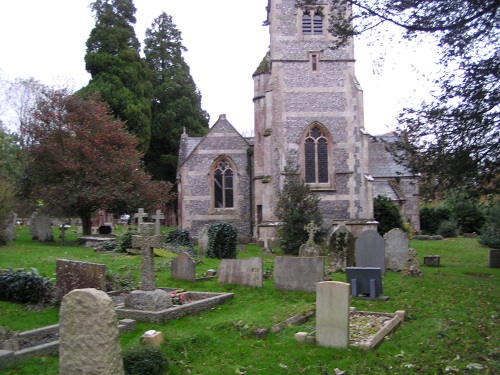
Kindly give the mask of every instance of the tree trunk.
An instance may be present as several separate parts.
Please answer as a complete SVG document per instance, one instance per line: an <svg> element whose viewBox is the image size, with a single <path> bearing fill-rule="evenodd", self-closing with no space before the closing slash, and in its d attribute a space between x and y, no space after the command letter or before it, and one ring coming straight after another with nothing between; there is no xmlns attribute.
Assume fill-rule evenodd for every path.
<svg viewBox="0 0 500 375"><path fill-rule="evenodd" d="M82 221L82 225L83 235L90 235L91 233L91 227L92 223L91 221L92 217L92 212L90 211L80 211L79 214Z"/></svg>

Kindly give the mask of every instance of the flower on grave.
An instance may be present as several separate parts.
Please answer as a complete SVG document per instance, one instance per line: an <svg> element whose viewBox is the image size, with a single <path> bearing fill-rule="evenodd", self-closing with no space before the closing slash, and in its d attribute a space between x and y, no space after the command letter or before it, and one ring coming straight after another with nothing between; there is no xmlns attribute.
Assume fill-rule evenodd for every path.
<svg viewBox="0 0 500 375"><path fill-rule="evenodd" d="M185 298L183 294L179 294L175 292L171 292L173 293L170 293L170 299L173 305L180 305L184 304L185 300Z"/></svg>

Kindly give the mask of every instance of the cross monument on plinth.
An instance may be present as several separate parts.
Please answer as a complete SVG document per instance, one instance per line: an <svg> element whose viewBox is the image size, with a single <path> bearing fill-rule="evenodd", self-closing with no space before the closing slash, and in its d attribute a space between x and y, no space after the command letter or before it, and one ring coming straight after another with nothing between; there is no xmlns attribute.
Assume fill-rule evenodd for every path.
<svg viewBox="0 0 500 375"><path fill-rule="evenodd" d="M162 210L156 210L156 214L152 216L152 220L153 218L155 221L155 235L160 235L160 220L165 219L165 215L160 211Z"/></svg>
<svg viewBox="0 0 500 375"><path fill-rule="evenodd" d="M141 249L141 283L140 290L145 291L153 291L156 289L155 282L154 257L154 248L161 248L164 243L164 237L159 235L153 235L153 223L142 223L140 228L141 230L141 235L132 235L132 247Z"/></svg>
<svg viewBox="0 0 500 375"><path fill-rule="evenodd" d="M320 228L313 222L315 221L312 221L304 227L304 231L305 230L308 232L309 236L308 241L307 239L306 245L315 245L314 238L315 233L319 231Z"/></svg>

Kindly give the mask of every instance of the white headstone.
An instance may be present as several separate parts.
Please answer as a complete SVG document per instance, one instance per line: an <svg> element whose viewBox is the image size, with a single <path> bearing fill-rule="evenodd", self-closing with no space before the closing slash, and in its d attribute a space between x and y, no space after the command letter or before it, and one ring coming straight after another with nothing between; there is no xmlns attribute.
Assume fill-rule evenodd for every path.
<svg viewBox="0 0 500 375"><path fill-rule="evenodd" d="M316 342L318 346L334 348L347 348L349 344L349 324L350 284L341 282L326 281L317 284L316 305Z"/></svg>

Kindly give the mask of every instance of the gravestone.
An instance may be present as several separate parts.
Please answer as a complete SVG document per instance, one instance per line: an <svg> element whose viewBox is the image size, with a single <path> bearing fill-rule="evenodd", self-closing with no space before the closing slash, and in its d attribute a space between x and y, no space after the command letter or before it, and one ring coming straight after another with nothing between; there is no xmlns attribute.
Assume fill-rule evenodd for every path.
<svg viewBox="0 0 500 375"><path fill-rule="evenodd" d="M316 344L321 347L338 348L347 348L349 344L349 328L350 296L350 285L342 282L324 281L317 284L316 301Z"/></svg>
<svg viewBox="0 0 500 375"><path fill-rule="evenodd" d="M206 256L209 241L208 230L210 226L210 225L207 224L200 228L199 232L198 233L198 254L203 257Z"/></svg>
<svg viewBox="0 0 500 375"><path fill-rule="evenodd" d="M224 284L231 284L254 287L263 287L263 258L259 257L253 257L255 258L239 259L222 259L218 269L218 282Z"/></svg>
<svg viewBox="0 0 500 375"><path fill-rule="evenodd" d="M328 245L329 249L328 258L328 268L330 272L334 272L338 270L345 271L345 267L351 267L355 265L355 237L346 226L341 225L333 229L333 233L329 236Z"/></svg>
<svg viewBox="0 0 500 375"><path fill-rule="evenodd" d="M49 216L42 213L34 212L30 219L30 232L33 240L37 240L45 242L53 242L54 238Z"/></svg>
<svg viewBox="0 0 500 375"><path fill-rule="evenodd" d="M351 295L356 298L367 299L372 299L387 300L388 297L379 295L383 292L381 269L377 267L346 267L346 277L347 281L351 286Z"/></svg>
<svg viewBox="0 0 500 375"><path fill-rule="evenodd" d="M106 265L60 259L56 260L56 297L59 301L72 290L77 289L92 288L106 292Z"/></svg>
<svg viewBox="0 0 500 375"><path fill-rule="evenodd" d="M384 237L385 242L385 250L386 268L393 271L401 271L405 266L408 260L409 240L408 234L403 230L399 228L395 228L384 234L383 239Z"/></svg>
<svg viewBox="0 0 500 375"><path fill-rule="evenodd" d="M299 249L299 257L307 257L322 256L322 247L314 243L314 237L315 233L321 229L312 220L311 222L303 228L308 232L308 239L306 243L301 245Z"/></svg>
<svg viewBox="0 0 500 375"><path fill-rule="evenodd" d="M179 280L184 280L194 282L196 281L196 263L193 259L189 254L185 252L181 252L172 262L171 266L172 278Z"/></svg>
<svg viewBox="0 0 500 375"><path fill-rule="evenodd" d="M500 268L500 249L490 249L489 252L489 263L488 261L489 268Z"/></svg>
<svg viewBox="0 0 500 375"><path fill-rule="evenodd" d="M367 230L361 234L355 243L355 259L357 267L376 267L380 268L383 276L385 273L385 242L383 237L375 230Z"/></svg>
<svg viewBox="0 0 500 375"><path fill-rule="evenodd" d="M17 219L17 215L13 212L11 212L7 217L5 231L6 240L8 241L12 241L16 239L16 237L14 227Z"/></svg>
<svg viewBox="0 0 500 375"><path fill-rule="evenodd" d="M275 257L274 266L274 285L276 290L291 290L311 292L315 292L317 283L324 281L324 257L281 257Z"/></svg>
<svg viewBox="0 0 500 375"><path fill-rule="evenodd" d="M423 273L419 263L417 259L416 258L417 253L415 249L411 248L409 248L408 255L408 259L406 264L400 274L403 276L411 276L422 277Z"/></svg>
<svg viewBox="0 0 500 375"><path fill-rule="evenodd" d="M152 216L152 220L153 218L155 221L155 235L159 235L161 234L160 230L161 222L162 218L163 220L165 219L165 215L160 211L162 210L156 210L156 214Z"/></svg>
<svg viewBox="0 0 500 375"><path fill-rule="evenodd" d="M119 332L117 322L117 317L112 300L105 292L88 288L73 290L64 297L61 304L59 316L59 375L73 375L77 374L96 375L124 375L124 369L119 340Z"/></svg>
<svg viewBox="0 0 500 375"><path fill-rule="evenodd" d="M141 233L141 227L144 222L144 220L142 220L148 216L148 215L149 214L145 213L143 208L139 208L137 213L134 214L134 218L137 218L138 222L138 232Z"/></svg>
<svg viewBox="0 0 500 375"><path fill-rule="evenodd" d="M126 296L124 303L125 309L131 309L149 311L156 311L165 309L172 306L168 293L160 289L156 289L155 282L154 257L154 247L159 248L163 246L164 241L164 237L159 235L153 235L154 227L154 223L142 223L140 227L142 235L136 235L132 236L132 247L141 249L141 281L140 290L133 291Z"/></svg>

